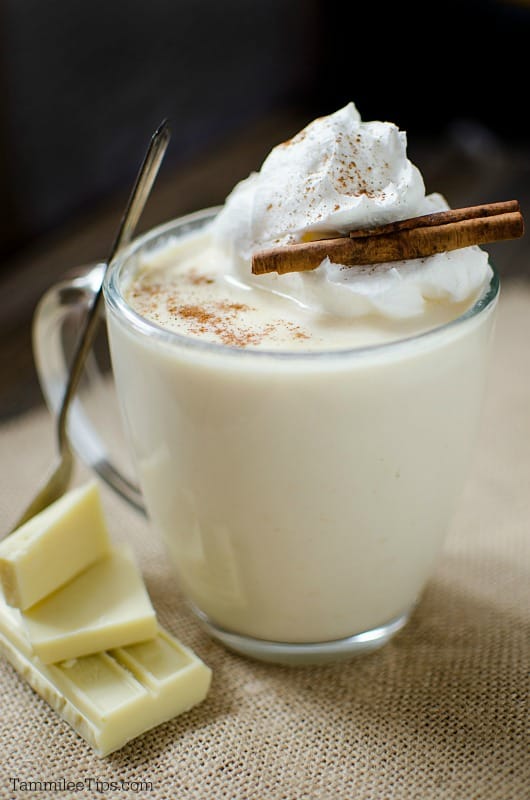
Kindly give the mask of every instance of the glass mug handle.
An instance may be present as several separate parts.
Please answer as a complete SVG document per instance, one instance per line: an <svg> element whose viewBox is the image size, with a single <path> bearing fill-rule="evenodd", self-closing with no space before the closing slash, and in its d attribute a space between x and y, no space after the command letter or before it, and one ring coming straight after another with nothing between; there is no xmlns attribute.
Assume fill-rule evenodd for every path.
<svg viewBox="0 0 530 800"><path fill-rule="evenodd" d="M104 263L87 266L80 275L51 287L43 296L36 309L33 321L33 351L39 381L48 407L53 414L57 415L63 398L68 372L69 361L65 346L69 343L72 349L88 310L99 288L104 272ZM146 514L145 506L139 486L115 465L104 444L91 422L80 387L69 411L68 434L74 449L84 463L92 469L120 496L141 513ZM90 353L87 359L82 383L90 389L101 391L105 384L94 354Z"/></svg>

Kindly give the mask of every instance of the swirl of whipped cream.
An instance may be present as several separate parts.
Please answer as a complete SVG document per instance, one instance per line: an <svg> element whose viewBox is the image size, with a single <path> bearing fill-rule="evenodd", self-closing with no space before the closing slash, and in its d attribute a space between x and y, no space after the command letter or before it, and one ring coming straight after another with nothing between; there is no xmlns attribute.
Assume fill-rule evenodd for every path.
<svg viewBox="0 0 530 800"><path fill-rule="evenodd" d="M275 275L251 276L250 257L255 250L296 242L319 235L343 233L358 228L377 225L449 208L446 202L439 194L426 196L422 175L406 156L406 135L391 122L362 122L354 103L350 103L332 115L316 119L294 137L273 149L258 172L237 184L212 226L213 240L229 256L234 279L280 294L316 311L350 317L375 313L396 318L418 316L424 312L428 299L459 303L476 296L492 278L487 255L477 246L422 259L351 269L324 260L317 270L281 276Z"/></svg>

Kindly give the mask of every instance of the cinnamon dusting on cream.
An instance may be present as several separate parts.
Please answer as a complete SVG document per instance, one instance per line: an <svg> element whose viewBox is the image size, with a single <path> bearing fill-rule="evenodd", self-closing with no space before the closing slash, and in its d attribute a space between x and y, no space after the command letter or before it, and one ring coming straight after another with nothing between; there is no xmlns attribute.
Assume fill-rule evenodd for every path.
<svg viewBox="0 0 530 800"><path fill-rule="evenodd" d="M149 271L139 274L129 289L128 296L135 310L152 321L162 324L162 317L176 323L175 330L184 334L240 348L257 346L279 337L300 341L311 337L301 326L292 322L279 319L265 323L256 321L256 317L251 315L258 310L249 304L231 301L225 297L218 286L207 295L200 291L193 291L194 287L207 289L217 283L215 279L191 269L186 273L175 275L164 284L158 281Z"/></svg>

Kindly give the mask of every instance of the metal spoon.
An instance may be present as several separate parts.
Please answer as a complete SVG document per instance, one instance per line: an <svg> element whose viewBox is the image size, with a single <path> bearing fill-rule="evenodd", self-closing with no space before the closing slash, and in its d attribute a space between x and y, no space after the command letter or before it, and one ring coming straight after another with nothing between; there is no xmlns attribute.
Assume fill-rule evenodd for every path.
<svg viewBox="0 0 530 800"><path fill-rule="evenodd" d="M30 503L11 531L15 530L64 494L70 482L74 462L71 447L68 439L67 424L69 407L77 389L87 355L92 345L99 322L99 312L103 298L102 287L103 281L88 312L85 324L76 347L56 425L56 433L60 460L52 475ZM153 185L167 148L170 137L170 127L166 119L153 134L122 217L118 231L106 262L107 266L112 262L120 248L130 241Z"/></svg>

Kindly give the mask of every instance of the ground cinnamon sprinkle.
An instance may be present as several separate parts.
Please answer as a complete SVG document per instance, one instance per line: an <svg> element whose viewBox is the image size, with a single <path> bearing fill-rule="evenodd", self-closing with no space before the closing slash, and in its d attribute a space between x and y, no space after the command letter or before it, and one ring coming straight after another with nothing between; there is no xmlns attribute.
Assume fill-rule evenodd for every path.
<svg viewBox="0 0 530 800"><path fill-rule="evenodd" d="M166 283L152 280L148 274L140 275L130 288L129 297L138 313L168 328L167 315L180 323L175 330L199 337L236 347L260 346L264 341L287 337L296 340L310 339L310 335L294 322L278 320L273 323L259 324L255 318L249 320L246 315L250 312L257 312L256 308L245 303L213 298L209 298L201 302L189 302L194 299L185 286L198 286L214 284L216 280L192 270Z"/></svg>
<svg viewBox="0 0 530 800"><path fill-rule="evenodd" d="M252 307L245 304L225 301L212 301L201 306L186 304L182 305L172 302L168 303L168 311L174 316L189 322L188 331L196 335L210 334L224 344L233 346L242 347L260 344L264 338L273 332L275 326L269 325L257 330L244 327L237 318L240 312L251 311Z"/></svg>
<svg viewBox="0 0 530 800"><path fill-rule="evenodd" d="M199 274L192 268L187 276L190 283L195 286L206 285L210 285L214 283L214 279L204 275Z"/></svg>
<svg viewBox="0 0 530 800"><path fill-rule="evenodd" d="M171 315L187 322L187 330L190 334L200 336L208 336L226 345L244 348L261 344L268 338L272 338L283 330L288 333L294 340L309 339L309 335L294 323L280 321L259 326L245 324L244 313L255 311L253 307L240 302L218 301L209 301L201 305L195 304L179 304L176 300L168 301L168 310Z"/></svg>
<svg viewBox="0 0 530 800"><path fill-rule="evenodd" d="M201 285L209 285L214 283L214 280L205 276L197 276L191 278L191 283L196 286Z"/></svg>

